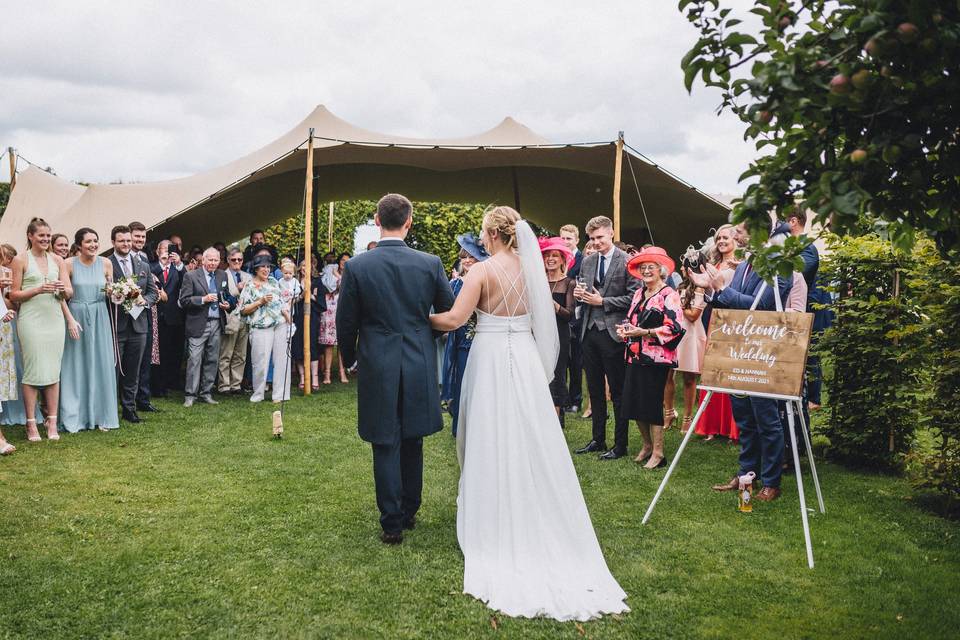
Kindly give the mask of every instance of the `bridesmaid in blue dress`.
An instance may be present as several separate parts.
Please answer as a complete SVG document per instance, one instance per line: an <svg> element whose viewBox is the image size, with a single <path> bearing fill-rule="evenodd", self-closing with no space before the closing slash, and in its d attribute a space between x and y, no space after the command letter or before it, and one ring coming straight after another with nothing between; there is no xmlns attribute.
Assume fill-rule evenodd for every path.
<svg viewBox="0 0 960 640"><path fill-rule="evenodd" d="M116 376L114 362L114 345L104 287L107 281L112 281L113 269L110 260L98 256L100 239L94 229L82 228L75 234L75 240L80 249L79 255L67 260L67 270L72 283L73 293L65 311L67 331L63 356L59 414L60 424L66 431L73 433L83 430L98 428L102 430L119 428Z"/></svg>

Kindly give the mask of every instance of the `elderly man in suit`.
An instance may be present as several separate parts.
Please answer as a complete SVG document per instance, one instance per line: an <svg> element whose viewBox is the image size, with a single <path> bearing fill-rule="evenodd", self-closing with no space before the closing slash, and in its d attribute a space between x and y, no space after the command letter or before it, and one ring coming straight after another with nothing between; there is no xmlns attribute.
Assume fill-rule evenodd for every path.
<svg viewBox="0 0 960 640"><path fill-rule="evenodd" d="M779 498L784 450L784 434L776 399L730 395L735 422L740 432L739 472L727 483L715 485L713 489L717 491L735 491L739 485L739 476L752 471L760 477L763 487L755 497L761 501L771 501ZM704 273L690 273L691 281L696 285L712 292L713 307L735 309L750 309L757 300L756 310L776 311L776 301L772 286L765 286L763 281L753 269L749 260L744 260L737 266L730 284L726 285L722 273L713 265L707 263ZM778 278L778 288L781 301L785 301L791 288L792 278Z"/></svg>
<svg viewBox="0 0 960 640"><path fill-rule="evenodd" d="M249 332L249 325L240 319L240 313L238 308L232 311L221 341L219 363L219 393L240 393L246 361ZM228 267L226 271L229 293L237 301L242 290L252 278L251 274L243 270L244 254L237 247L229 251L227 259Z"/></svg>
<svg viewBox="0 0 960 640"><path fill-rule="evenodd" d="M117 305L116 314L117 321L116 330L120 359L117 375L119 381L123 420L133 423L141 422L136 403L139 386L140 367L147 342L149 307L158 301L158 291L147 262L142 260L133 252L132 233L127 225L119 225L112 228L111 235L114 251L111 260L115 278L132 278L141 289L142 297L128 313L121 305Z"/></svg>
<svg viewBox="0 0 960 640"><path fill-rule="evenodd" d="M421 502L422 484L422 438L442 429L435 342L429 320L431 308L437 312L449 311L454 301L440 258L411 249L403 242L412 224L412 204L400 194L388 194L378 202L375 222L381 229L381 239L376 248L349 259L343 271L336 318L338 343L345 365L358 365L358 429L360 438L372 444L376 495L382 529L381 540L386 544L397 544L403 541L403 529L412 529Z"/></svg>
<svg viewBox="0 0 960 640"><path fill-rule="evenodd" d="M628 438L628 420L622 417L620 408L625 372L624 345L617 336L616 329L624 320L639 281L629 276L626 270L627 254L613 245L613 223L607 216L596 216L588 222L585 230L596 251L581 262L580 281L573 295L582 303L580 338L583 363L592 409L592 440L575 453L601 452L600 459L614 460L627 454ZM609 384L614 410L614 446L606 451L606 432L607 410L605 379Z"/></svg>
<svg viewBox="0 0 960 640"><path fill-rule="evenodd" d="M188 345L188 359L186 373L184 407L191 407L197 397L206 404L219 404L212 396L218 365L220 341L226 322L226 314L234 308L236 302L231 302L226 273L218 268L221 258L218 250L210 246L202 255L202 267L185 273L179 297L180 305L185 313L185 333Z"/></svg>

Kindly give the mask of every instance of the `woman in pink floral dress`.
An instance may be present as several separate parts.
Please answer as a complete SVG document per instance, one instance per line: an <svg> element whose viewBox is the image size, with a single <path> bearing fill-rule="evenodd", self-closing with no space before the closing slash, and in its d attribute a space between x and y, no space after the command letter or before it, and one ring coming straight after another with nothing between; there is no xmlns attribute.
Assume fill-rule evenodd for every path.
<svg viewBox="0 0 960 640"><path fill-rule="evenodd" d="M618 336L627 342L625 354L626 366L621 412L624 417L636 421L645 445L635 459L638 464L646 461L645 468L654 469L668 464L663 452L664 413L663 408L663 395L667 379L677 365L676 348L684 333L680 320L682 313L679 296L675 290L665 283L665 277L674 270L674 262L661 247L649 246L632 258L627 265L628 273L643 281L643 287L637 289L623 325L617 327Z"/></svg>

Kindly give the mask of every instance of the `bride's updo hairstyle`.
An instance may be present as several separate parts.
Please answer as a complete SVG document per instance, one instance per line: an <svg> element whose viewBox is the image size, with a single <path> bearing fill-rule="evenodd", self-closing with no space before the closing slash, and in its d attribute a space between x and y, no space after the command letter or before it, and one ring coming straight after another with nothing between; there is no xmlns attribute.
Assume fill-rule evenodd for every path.
<svg viewBox="0 0 960 640"><path fill-rule="evenodd" d="M516 229L516 225L521 219L520 214L512 208L507 206L496 206L488 208L484 215L482 223L482 228L487 231L496 231L499 236L506 247L512 249L517 249Z"/></svg>

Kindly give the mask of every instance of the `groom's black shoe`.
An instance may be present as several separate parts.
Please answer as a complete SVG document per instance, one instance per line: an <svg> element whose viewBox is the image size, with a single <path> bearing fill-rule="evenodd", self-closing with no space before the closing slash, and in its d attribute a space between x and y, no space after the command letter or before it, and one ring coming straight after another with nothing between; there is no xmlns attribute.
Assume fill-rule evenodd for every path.
<svg viewBox="0 0 960 640"><path fill-rule="evenodd" d="M600 444L593 440L591 440L587 445L579 449L575 450L575 454L581 454L602 451L606 449L605 445Z"/></svg>
<svg viewBox="0 0 960 640"><path fill-rule="evenodd" d="M403 533L401 532L394 533L382 532L380 538L383 543L389 545L395 545L403 543Z"/></svg>
<svg viewBox="0 0 960 640"><path fill-rule="evenodd" d="M408 519L404 520L402 527L405 530L411 530L415 529L416 525L416 518L417 517L413 516Z"/></svg>
<svg viewBox="0 0 960 640"><path fill-rule="evenodd" d="M611 449L607 451L599 456L599 459L604 460L613 460L618 459L624 456L626 452L622 452L615 449Z"/></svg>

